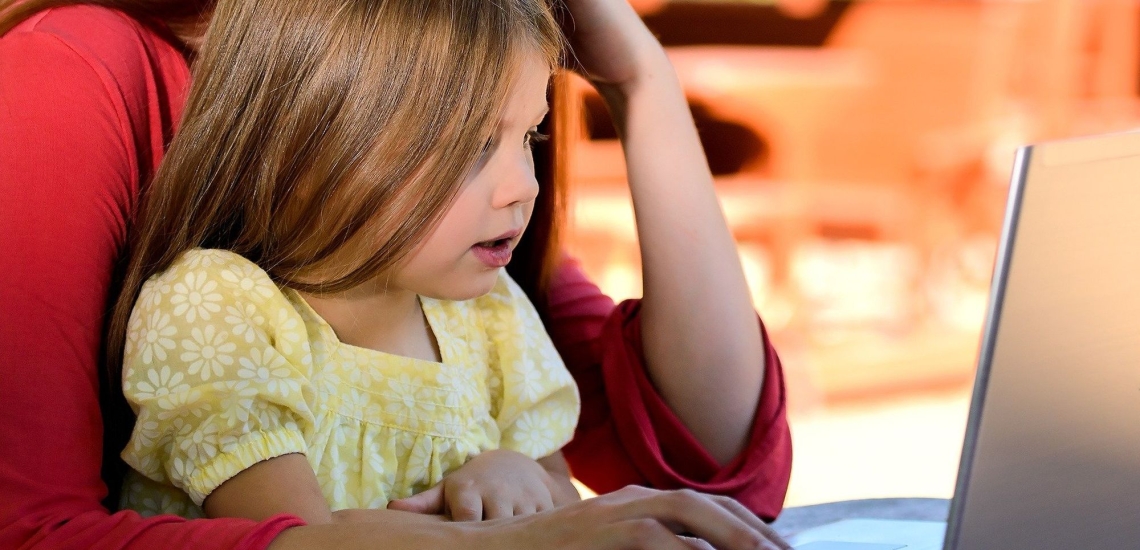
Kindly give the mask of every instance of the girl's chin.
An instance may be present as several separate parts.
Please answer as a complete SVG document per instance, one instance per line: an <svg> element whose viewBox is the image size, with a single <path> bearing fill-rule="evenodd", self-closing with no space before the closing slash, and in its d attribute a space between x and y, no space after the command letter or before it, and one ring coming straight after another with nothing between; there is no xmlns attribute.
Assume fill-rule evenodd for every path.
<svg viewBox="0 0 1140 550"><path fill-rule="evenodd" d="M419 292L420 295L439 300L462 301L474 299L487 294L493 289L500 275L501 268L489 270L475 275L467 275L461 283L444 285L439 288L435 288L425 292Z"/></svg>

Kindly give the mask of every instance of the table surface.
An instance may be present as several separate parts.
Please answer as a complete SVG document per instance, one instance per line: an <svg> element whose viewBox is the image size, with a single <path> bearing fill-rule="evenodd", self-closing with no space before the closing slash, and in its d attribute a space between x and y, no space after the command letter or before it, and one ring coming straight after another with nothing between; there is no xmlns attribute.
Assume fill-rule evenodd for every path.
<svg viewBox="0 0 1140 550"><path fill-rule="evenodd" d="M772 525L782 536L790 536L801 531L846 519L890 519L936 521L946 521L949 510L950 501L943 499L919 498L889 498L846 501L787 508Z"/></svg>

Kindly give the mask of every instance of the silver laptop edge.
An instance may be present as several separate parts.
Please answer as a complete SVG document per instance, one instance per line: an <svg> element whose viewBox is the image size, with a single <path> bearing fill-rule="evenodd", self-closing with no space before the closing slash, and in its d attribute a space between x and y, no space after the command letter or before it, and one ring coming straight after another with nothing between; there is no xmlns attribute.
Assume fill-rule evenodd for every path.
<svg viewBox="0 0 1140 550"><path fill-rule="evenodd" d="M961 518L969 485L969 480L974 458L996 338L1000 324L1001 311L1017 229L1025 184L1034 147L1028 146L1017 149L1002 230L996 255L989 300L978 358L974 384L954 496L951 502L943 548L949 550L956 548Z"/></svg>

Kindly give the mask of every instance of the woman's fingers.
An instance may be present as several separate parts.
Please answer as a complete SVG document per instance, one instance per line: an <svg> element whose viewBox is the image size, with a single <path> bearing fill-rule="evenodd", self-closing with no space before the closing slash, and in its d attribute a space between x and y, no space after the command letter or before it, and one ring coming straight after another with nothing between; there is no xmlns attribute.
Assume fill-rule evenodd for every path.
<svg viewBox="0 0 1140 550"><path fill-rule="evenodd" d="M680 536L681 541L685 543L690 550L716 550L712 545L705 541L698 538L685 536Z"/></svg>
<svg viewBox="0 0 1140 550"><path fill-rule="evenodd" d="M658 521L651 519L645 518L621 522L615 526L619 531L618 548L635 548L639 550L687 550L692 547Z"/></svg>
<svg viewBox="0 0 1140 550"><path fill-rule="evenodd" d="M629 487L598 499L604 499L611 496L617 506L609 511L614 519L654 519L674 533L690 533L721 550L751 550L762 549L779 550L783 548L767 526L754 526L743 520L733 511L708 496L689 490L663 492L637 487Z"/></svg>
<svg viewBox="0 0 1140 550"><path fill-rule="evenodd" d="M487 548L587 548L599 550L785 550L789 548L769 527L737 503L688 490L660 491L639 487L629 487L593 499L556 508L548 512L485 523L497 540Z"/></svg>
<svg viewBox="0 0 1140 550"><path fill-rule="evenodd" d="M762 531L750 525L708 496L689 490L678 490L653 500L662 519L669 523L676 524L673 528L683 528L684 532L691 533L719 548L730 550L753 550L759 548L779 549Z"/></svg>
<svg viewBox="0 0 1140 550"><path fill-rule="evenodd" d="M781 550L792 550L792 546L783 540L783 539L773 528L758 517L736 500L725 496L713 496L712 498L720 505L731 512L746 523L759 531L770 540L775 543L777 548Z"/></svg>

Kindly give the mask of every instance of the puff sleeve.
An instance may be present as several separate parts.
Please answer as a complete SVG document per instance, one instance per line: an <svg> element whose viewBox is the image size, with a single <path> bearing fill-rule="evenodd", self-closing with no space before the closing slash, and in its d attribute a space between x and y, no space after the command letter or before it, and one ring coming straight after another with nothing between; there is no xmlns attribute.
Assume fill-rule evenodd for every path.
<svg viewBox="0 0 1140 550"><path fill-rule="evenodd" d="M128 325L123 382L124 393L138 417L132 437L122 456L127 463L147 478L180 488L198 505L220 484L260 461L306 450L305 434L314 424L306 396L312 361L303 321L264 271L238 255L224 251L190 250L166 271L145 283Z"/></svg>

